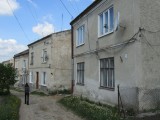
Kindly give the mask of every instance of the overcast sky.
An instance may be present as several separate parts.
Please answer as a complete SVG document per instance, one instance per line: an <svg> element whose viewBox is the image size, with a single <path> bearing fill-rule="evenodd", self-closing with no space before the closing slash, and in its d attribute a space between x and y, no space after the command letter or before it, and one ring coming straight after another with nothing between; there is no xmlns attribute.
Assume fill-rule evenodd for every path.
<svg viewBox="0 0 160 120"><path fill-rule="evenodd" d="M56 32L63 30L70 29L70 23L72 19L73 19L87 7L94 1L92 0L0 0L0 62L7 60L13 57L14 55L15 54L27 49L27 45L32 42L41 38L46 35L51 33Z"/></svg>

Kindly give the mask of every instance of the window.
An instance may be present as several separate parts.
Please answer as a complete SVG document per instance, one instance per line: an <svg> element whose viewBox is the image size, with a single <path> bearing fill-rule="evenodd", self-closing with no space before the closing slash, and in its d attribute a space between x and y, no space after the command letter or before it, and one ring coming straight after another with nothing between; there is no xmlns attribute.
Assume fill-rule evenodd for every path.
<svg viewBox="0 0 160 120"><path fill-rule="evenodd" d="M46 72L42 72L42 85L46 85Z"/></svg>
<svg viewBox="0 0 160 120"><path fill-rule="evenodd" d="M77 46L79 46L83 44L84 44L84 25L80 27L77 29Z"/></svg>
<svg viewBox="0 0 160 120"><path fill-rule="evenodd" d="M43 63L47 62L48 56L47 58L47 53L46 49L43 49L42 54L42 61Z"/></svg>
<svg viewBox="0 0 160 120"><path fill-rule="evenodd" d="M103 12L100 14L99 15L99 30L97 31L99 31L98 35L101 36L108 34L112 32L113 32L114 26L114 15L113 6L111 7L107 10Z"/></svg>
<svg viewBox="0 0 160 120"><path fill-rule="evenodd" d="M30 65L33 65L34 59L34 53L32 51L31 56L31 61Z"/></svg>
<svg viewBox="0 0 160 120"><path fill-rule="evenodd" d="M100 62L100 87L104 87L113 89L115 87L114 72L114 58L103 58L105 59L101 59Z"/></svg>
<svg viewBox="0 0 160 120"><path fill-rule="evenodd" d="M33 83L33 72L30 72L29 75L30 79L30 83Z"/></svg>
<svg viewBox="0 0 160 120"><path fill-rule="evenodd" d="M26 60L23 60L23 68L26 68Z"/></svg>
<svg viewBox="0 0 160 120"><path fill-rule="evenodd" d="M84 62L80 63L77 63L77 84L82 84L83 86L84 82Z"/></svg>

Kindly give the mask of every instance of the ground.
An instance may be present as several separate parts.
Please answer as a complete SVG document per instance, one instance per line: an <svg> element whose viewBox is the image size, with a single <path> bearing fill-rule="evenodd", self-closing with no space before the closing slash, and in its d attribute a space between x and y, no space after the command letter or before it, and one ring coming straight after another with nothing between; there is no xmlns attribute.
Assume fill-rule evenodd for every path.
<svg viewBox="0 0 160 120"><path fill-rule="evenodd" d="M80 118L76 115L66 109L58 103L57 104L57 100L61 97L57 96L46 96L30 95L30 104L28 105L24 104L24 93L22 92L11 91L13 92L11 93L17 96L21 99L20 115L20 119L18 120L82 120L82 118Z"/></svg>

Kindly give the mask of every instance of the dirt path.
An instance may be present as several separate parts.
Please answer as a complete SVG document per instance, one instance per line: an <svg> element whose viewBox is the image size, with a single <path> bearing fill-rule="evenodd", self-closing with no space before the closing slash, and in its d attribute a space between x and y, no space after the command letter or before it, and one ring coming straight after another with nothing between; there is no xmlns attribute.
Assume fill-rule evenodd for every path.
<svg viewBox="0 0 160 120"><path fill-rule="evenodd" d="M73 112L68 111L62 106L55 102L57 101L57 97L50 96L46 96L30 95L30 105L28 105L24 104L24 93L22 92L11 91L13 92L11 93L17 96L21 99L20 115L20 119L18 120L83 120L72 113Z"/></svg>

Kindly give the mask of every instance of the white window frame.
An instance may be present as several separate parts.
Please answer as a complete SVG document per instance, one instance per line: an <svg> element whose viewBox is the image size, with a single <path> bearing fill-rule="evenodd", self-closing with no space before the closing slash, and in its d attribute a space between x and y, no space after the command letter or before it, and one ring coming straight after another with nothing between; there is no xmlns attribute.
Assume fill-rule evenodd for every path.
<svg viewBox="0 0 160 120"><path fill-rule="evenodd" d="M48 61L46 59L47 55L47 51L48 50L44 49L42 51L42 63L46 63Z"/></svg>
<svg viewBox="0 0 160 120"><path fill-rule="evenodd" d="M113 5L110 7L109 8L98 15L98 37L101 37L111 33L114 31L114 9ZM110 16L110 11L112 7L113 11L113 23L112 28L111 30ZM105 15L108 11L108 21L107 19L108 23L108 31L106 31L106 27L105 29L106 23L106 19ZM101 26L100 17L102 14L103 16L102 15L103 19L102 17L103 21L103 29L102 27L103 31L102 29L103 33L101 35L101 29L100 24Z"/></svg>
<svg viewBox="0 0 160 120"><path fill-rule="evenodd" d="M29 76L30 81L28 82L33 83L33 72L30 71Z"/></svg>
<svg viewBox="0 0 160 120"><path fill-rule="evenodd" d="M46 72L42 72L41 84L42 86L46 86L47 73Z"/></svg>
<svg viewBox="0 0 160 120"><path fill-rule="evenodd" d="M76 45L77 47L83 45L85 42L85 25L83 25L79 27L76 32ZM82 30L81 33L81 39L79 39L79 33L80 35L79 31Z"/></svg>
<svg viewBox="0 0 160 120"><path fill-rule="evenodd" d="M99 74L100 88L106 88L114 90L115 88L115 76L114 71L115 73L114 57L109 57L111 58L104 58L99 60L99 69L100 67L99 71L100 69ZM105 72L106 76L106 80L105 83L106 81L106 85L103 83L101 83L105 81L101 81L105 79L102 79L101 76L101 69L106 69L104 70L103 70L103 74ZM108 62L108 66L106 65L105 67L101 68L101 60L106 60ZM113 66L111 66L110 61L113 60ZM108 76L111 75L113 76ZM104 78L104 75L103 76ZM110 78L112 79L109 79ZM112 83L109 83L110 82Z"/></svg>

